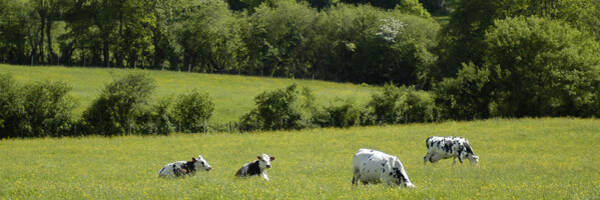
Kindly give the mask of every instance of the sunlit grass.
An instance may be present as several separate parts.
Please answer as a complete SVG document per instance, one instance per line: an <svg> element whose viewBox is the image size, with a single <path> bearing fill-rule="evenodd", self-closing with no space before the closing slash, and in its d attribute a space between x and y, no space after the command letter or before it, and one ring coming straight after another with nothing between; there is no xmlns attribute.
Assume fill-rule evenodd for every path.
<svg viewBox="0 0 600 200"><path fill-rule="evenodd" d="M168 136L144 136L22 139L0 140L0 199L515 199L600 199L600 119L552 119L531 119L513 120L495 119L471 122L449 122L437 124L419 124L378 127L359 127L347 129L318 129L293 132L270 132L240 135L223 134L195 135L179 134ZM397 156L402 160L410 178L418 188L410 190L399 190L378 185L351 187L352 157L356 150L363 147L378 149ZM479 165L473 166L468 163L452 166L452 160L443 160L434 165L423 165L426 138L432 135L449 135L462 136L469 139L475 151L481 158ZM188 160L200 153L209 161L213 168L209 173L201 172L194 177L169 180L157 178L157 172L166 163L178 160ZM267 182L257 177L245 179L235 178L234 173L244 163L252 160L262 152L277 157L268 173L271 181Z"/></svg>
<svg viewBox="0 0 600 200"><path fill-rule="evenodd" d="M178 95L196 89L209 93L215 104L215 110L211 120L215 122L224 123L237 120L253 108L254 104L253 98L262 92L286 87L294 82L302 87L308 87L313 91L318 103L326 105L338 98L352 98L358 103L366 103L369 99L372 92L376 91L377 87L344 83L336 83L323 81L243 76L207 74L150 70L141 70L110 68L44 67L17 66L0 64L0 73L9 73L18 81L22 83L47 80L65 82L73 88L71 94L79 101L79 105L74 111L75 116L79 116L98 95L101 89L109 82L128 73L146 73L156 80L157 87L153 95L153 101L164 97L173 99Z"/></svg>

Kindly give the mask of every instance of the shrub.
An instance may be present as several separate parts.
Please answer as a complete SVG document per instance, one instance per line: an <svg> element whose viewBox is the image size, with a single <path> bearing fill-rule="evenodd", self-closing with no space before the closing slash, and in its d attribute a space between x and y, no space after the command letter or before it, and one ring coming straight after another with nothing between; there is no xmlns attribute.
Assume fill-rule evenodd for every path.
<svg viewBox="0 0 600 200"><path fill-rule="evenodd" d="M0 73L0 138L3 138L23 136L22 131L22 127L25 122L24 121L25 111L23 105L24 105L22 97L19 91L19 87L10 74L4 74Z"/></svg>
<svg viewBox="0 0 600 200"><path fill-rule="evenodd" d="M72 109L75 107L75 103L68 93L71 89L65 83L59 82L40 82L26 85L23 89L23 99L26 116L27 125L25 127L26 132L24 136L34 137L53 136L61 136L69 134L72 125L71 116Z"/></svg>
<svg viewBox="0 0 600 200"><path fill-rule="evenodd" d="M297 90L297 85L294 84L286 88L268 92L264 92L255 97L256 107L248 113L242 116L240 120L240 130L243 131L259 130L300 129L310 126L310 119L302 116L309 116L302 113L309 111L303 109L307 108L307 104L298 100L301 92ZM312 99L309 97L305 97L311 93L309 92L304 92L304 99Z"/></svg>
<svg viewBox="0 0 600 200"><path fill-rule="evenodd" d="M341 127L345 127L356 126L361 124L361 117L362 111L360 107L356 105L354 101L347 99L343 101L338 98L337 102L333 103L329 106L324 108L324 109L320 114L316 116L314 121L321 126L325 127L330 126Z"/></svg>
<svg viewBox="0 0 600 200"><path fill-rule="evenodd" d="M467 64L463 64L463 68L458 73L457 77L453 78L446 78L434 86L433 90L436 95L436 101L443 110L443 116L454 119L466 120L473 119L480 119L489 117L489 111L488 107L490 100L489 75L490 75L489 70L480 68L471 63Z"/></svg>
<svg viewBox="0 0 600 200"><path fill-rule="evenodd" d="M136 132L139 124L135 121L144 113L144 106L146 106L152 91L155 87L154 80L143 74L130 74L120 79L116 80L105 86L100 95L82 115L82 124L87 127L87 132L104 135L111 135L130 134Z"/></svg>
<svg viewBox="0 0 600 200"><path fill-rule="evenodd" d="M69 134L72 126L71 115L72 110L75 106L75 102L67 93L72 89L62 82L41 82L20 86L14 81L10 75L0 74L0 138L15 137L33 137L56 136L63 136Z"/></svg>
<svg viewBox="0 0 600 200"><path fill-rule="evenodd" d="M168 98L164 98L153 105L149 109L145 109L139 117L135 120L139 122L139 132L146 134L159 134L166 135L170 133L175 131L174 118L173 114L171 112L171 102Z"/></svg>
<svg viewBox="0 0 600 200"><path fill-rule="evenodd" d="M377 123L388 123L390 124L416 122L428 122L440 120L440 112L438 108L435 104L434 97L431 93L423 91L418 91L413 88L415 87L401 87L399 88L391 84L385 84L382 94L374 94L371 100L367 106L372 112Z"/></svg>
<svg viewBox="0 0 600 200"><path fill-rule="evenodd" d="M211 116L214 109L214 104L208 95L195 90L188 94L180 95L174 108L173 113L174 117L177 127L177 131L186 132L190 133L193 132L201 132L206 130L208 121Z"/></svg>

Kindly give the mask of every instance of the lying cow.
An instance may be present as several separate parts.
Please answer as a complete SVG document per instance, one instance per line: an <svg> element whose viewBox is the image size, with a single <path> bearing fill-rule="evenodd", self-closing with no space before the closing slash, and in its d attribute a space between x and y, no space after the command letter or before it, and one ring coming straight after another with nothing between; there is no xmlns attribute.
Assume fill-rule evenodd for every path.
<svg viewBox="0 0 600 200"><path fill-rule="evenodd" d="M400 188L403 186L409 188L415 188L414 184L410 181L401 161L396 157L376 150L368 149L359 149L357 153L354 155L353 164L353 174L352 185L358 185L358 180L364 184L382 182L388 186L397 186Z"/></svg>
<svg viewBox="0 0 600 200"><path fill-rule="evenodd" d="M272 167L271 166L270 161L276 160L275 159L275 157L270 157L270 156L266 154L262 154L262 155L256 157L259 159L245 164L236 172L235 176L240 177L246 177L258 175L262 176L265 180L269 181L269 179L267 175L265 170Z"/></svg>
<svg viewBox="0 0 600 200"><path fill-rule="evenodd" d="M461 164L465 158L469 159L471 163L477 164L479 160L479 157L475 155L469 143L465 138L459 137L446 137L432 136L426 139L427 153L424 157L424 163L427 163L427 161L434 163L442 159L445 159L453 157L454 159L453 164L455 164L457 157Z"/></svg>
<svg viewBox="0 0 600 200"><path fill-rule="evenodd" d="M197 159L193 157L191 161L179 161L172 163L167 164L159 171L158 176L161 177L179 177L185 175L189 176L194 175L197 170L203 169L209 171L212 169L206 160L200 155L199 155Z"/></svg>

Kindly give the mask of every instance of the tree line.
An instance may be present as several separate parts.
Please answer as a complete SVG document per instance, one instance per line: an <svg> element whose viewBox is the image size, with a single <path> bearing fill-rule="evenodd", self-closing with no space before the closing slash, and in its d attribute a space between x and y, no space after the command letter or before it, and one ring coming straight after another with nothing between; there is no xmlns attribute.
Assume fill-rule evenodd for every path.
<svg viewBox="0 0 600 200"><path fill-rule="evenodd" d="M177 70L194 72L223 73L300 78L308 78L357 83L406 85L431 94L436 106L440 106L443 116L452 119L478 119L491 117L562 116L598 117L600 108L600 0L507 0L491 1L463 0L459 1L409 0L372 1L368 0L171 0L0 0L0 60L7 63L20 64L48 64ZM450 13L447 23L436 21L431 14Z"/></svg>

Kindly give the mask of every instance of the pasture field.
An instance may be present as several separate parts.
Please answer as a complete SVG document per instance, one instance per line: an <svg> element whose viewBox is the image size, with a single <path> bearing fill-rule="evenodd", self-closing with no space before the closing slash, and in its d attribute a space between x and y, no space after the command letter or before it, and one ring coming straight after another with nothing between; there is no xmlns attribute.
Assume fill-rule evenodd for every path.
<svg viewBox="0 0 600 200"><path fill-rule="evenodd" d="M176 134L168 136L139 136L20 139L0 140L0 199L600 199L600 119L543 118L539 119L496 119L468 122L454 122L340 129L331 128L284 132L268 132L244 134L211 133L207 135L195 134ZM352 157L358 148L374 148L398 156L402 161L412 182L416 185L415 189L386 188L382 184L352 187ZM463 136L469 139L476 153L481 158L479 165L474 166L467 163L453 166L451 159L443 160L436 164L423 164L426 138L431 135L450 136ZM178 160L188 160L201 153L214 168L209 172L199 172L193 177L170 179L159 179L156 174L164 164ZM234 178L234 174L241 165L256 158L259 153L267 153L277 158L268 172L271 181L267 182L257 177L247 178Z"/></svg>
<svg viewBox="0 0 600 200"><path fill-rule="evenodd" d="M106 84L128 73L145 73L156 80L157 87L153 95L153 101L162 98L172 98L195 89L209 93L215 104L215 110L210 121L224 123L237 120L244 114L250 111L254 106L254 97L262 92L286 87L294 83L301 87L307 87L312 90L318 103L325 106L339 98L352 98L358 103L364 104L369 100L372 93L378 90L378 87L345 83L337 83L313 80L306 80L230 75L207 74L169 71L109 68L56 67L23 66L0 64L0 73L10 73L17 82L25 83L35 81L63 81L73 88L71 94L79 101L79 105L74 111L74 115L78 117L91 103L99 94Z"/></svg>

